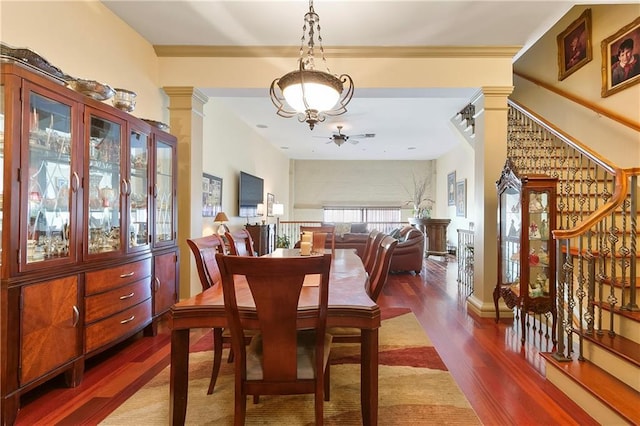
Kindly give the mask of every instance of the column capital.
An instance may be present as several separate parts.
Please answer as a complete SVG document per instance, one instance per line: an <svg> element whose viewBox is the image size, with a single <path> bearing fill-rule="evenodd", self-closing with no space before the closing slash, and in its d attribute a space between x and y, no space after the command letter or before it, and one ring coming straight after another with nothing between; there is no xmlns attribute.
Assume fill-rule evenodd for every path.
<svg viewBox="0 0 640 426"><path fill-rule="evenodd" d="M208 102L208 97L198 89L190 86L164 86L163 89L170 99L170 104L169 109L194 109L201 112L203 106Z"/></svg>
<svg viewBox="0 0 640 426"><path fill-rule="evenodd" d="M507 101L506 103L508 97L512 92L514 88L513 86L482 86L482 92L484 96L484 110L505 110L508 108Z"/></svg>

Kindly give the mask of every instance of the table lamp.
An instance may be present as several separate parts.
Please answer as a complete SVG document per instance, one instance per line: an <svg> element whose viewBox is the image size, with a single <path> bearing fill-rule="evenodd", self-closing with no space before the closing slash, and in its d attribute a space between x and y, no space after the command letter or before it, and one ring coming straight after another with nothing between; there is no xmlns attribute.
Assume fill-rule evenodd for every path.
<svg viewBox="0 0 640 426"><path fill-rule="evenodd" d="M217 232L220 235L224 235L228 230L228 229L224 224L224 222L230 221L229 220L225 213L221 211L217 213L214 219L214 222L220 222Z"/></svg>

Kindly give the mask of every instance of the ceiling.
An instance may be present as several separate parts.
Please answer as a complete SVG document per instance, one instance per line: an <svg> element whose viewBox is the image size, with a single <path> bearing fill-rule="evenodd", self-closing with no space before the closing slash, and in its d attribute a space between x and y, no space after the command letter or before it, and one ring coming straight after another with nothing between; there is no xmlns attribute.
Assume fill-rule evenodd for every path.
<svg viewBox="0 0 640 426"><path fill-rule="evenodd" d="M359 89L355 80L355 94L344 115L329 118L311 131L305 123L277 116L268 95L268 81L263 91L199 88L204 94L218 98L259 134L292 159L359 160L390 159L436 159L461 142L449 123L453 115L465 106L478 88L428 89ZM324 46L524 46L516 57L521 54L554 24L577 2L558 0L511 0L493 1L471 0L421 0L399 1L364 0L315 0L314 7L320 18ZM235 0L194 1L102 0L105 5L153 45L248 46L298 46L302 35L303 15L308 11L308 1L263 0L259 1ZM374 133L375 137L337 146L328 138L337 130L336 125L342 125L344 135ZM331 70L339 74L347 70ZM297 65L292 58L292 70ZM332 58L326 57L330 67Z"/></svg>

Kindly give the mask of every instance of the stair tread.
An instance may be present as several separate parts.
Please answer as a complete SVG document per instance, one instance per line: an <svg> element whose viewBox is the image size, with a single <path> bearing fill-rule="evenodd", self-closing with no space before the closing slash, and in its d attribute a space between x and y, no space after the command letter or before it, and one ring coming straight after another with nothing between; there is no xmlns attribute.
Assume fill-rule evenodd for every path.
<svg viewBox="0 0 640 426"><path fill-rule="evenodd" d="M582 333L582 336L586 339L593 342L598 345L609 349L617 355L640 367L640 344L622 336L616 335L612 336L605 330L602 334L598 333L590 334Z"/></svg>
<svg viewBox="0 0 640 426"><path fill-rule="evenodd" d="M638 400L640 393L611 375L591 362L587 361L572 360L568 362L561 362L555 359L551 353L542 353L542 355L548 363L552 364L559 370L575 381L579 385L632 424L640 424L640 410L638 410Z"/></svg>
<svg viewBox="0 0 640 426"><path fill-rule="evenodd" d="M615 314L619 315L632 320L636 322L640 322L640 311L633 311L626 309L621 309L617 304L614 310ZM593 302L595 306L601 307L603 309L610 311L611 309L611 304L604 302L601 304L597 302Z"/></svg>

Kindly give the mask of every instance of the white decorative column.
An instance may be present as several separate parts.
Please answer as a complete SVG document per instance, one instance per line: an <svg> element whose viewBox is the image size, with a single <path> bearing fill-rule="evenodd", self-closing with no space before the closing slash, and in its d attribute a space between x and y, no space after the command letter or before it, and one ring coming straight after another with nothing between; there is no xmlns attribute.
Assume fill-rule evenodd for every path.
<svg viewBox="0 0 640 426"><path fill-rule="evenodd" d="M496 183L506 159L507 151L508 109L507 100L513 89L513 86L482 86L482 95L474 104L476 108L475 131L475 184L474 199L476 215L475 226L474 275L474 292L468 300L468 307L482 317L494 317L493 291L497 280L498 221L497 216L498 201L496 187ZM504 312L508 316L510 312Z"/></svg>
<svg viewBox="0 0 640 426"><path fill-rule="evenodd" d="M171 133L177 137L178 141L177 158L178 164L177 185L179 189L177 194L178 210L178 245L180 249L180 274L179 299L187 298L202 291L195 265L191 252L186 242L187 237L202 237L202 215L201 186L203 167L203 108L208 99L205 95L192 87L163 87L164 91L169 97L169 104Z"/></svg>

